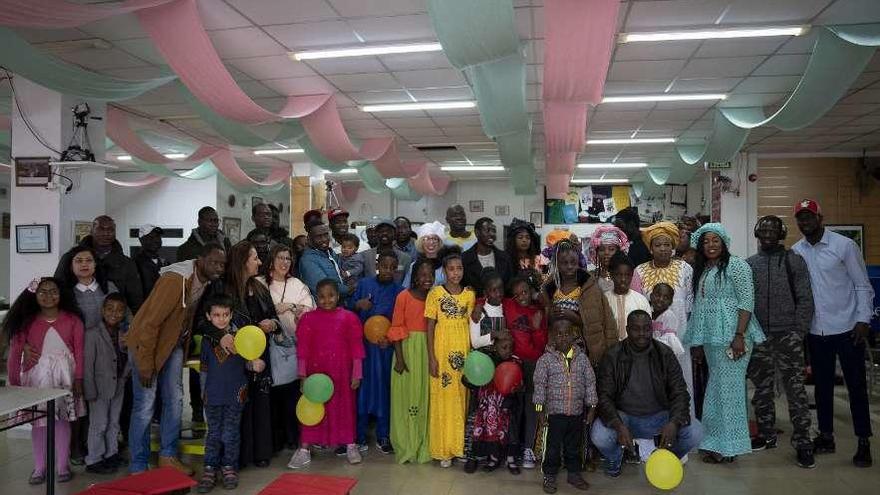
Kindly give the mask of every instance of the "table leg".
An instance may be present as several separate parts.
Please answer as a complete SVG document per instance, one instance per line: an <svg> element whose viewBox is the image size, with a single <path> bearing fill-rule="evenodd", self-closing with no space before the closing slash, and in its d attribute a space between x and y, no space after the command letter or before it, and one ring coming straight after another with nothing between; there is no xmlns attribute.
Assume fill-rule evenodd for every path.
<svg viewBox="0 0 880 495"><path fill-rule="evenodd" d="M46 481L47 485L46 490L47 495L54 495L55 471L55 399L47 401L47 411L46 420L47 424L46 469Z"/></svg>

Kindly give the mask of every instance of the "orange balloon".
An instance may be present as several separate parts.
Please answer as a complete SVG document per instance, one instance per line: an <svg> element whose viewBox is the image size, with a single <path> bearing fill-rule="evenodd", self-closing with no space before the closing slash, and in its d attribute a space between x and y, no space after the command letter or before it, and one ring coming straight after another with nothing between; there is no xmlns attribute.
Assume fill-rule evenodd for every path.
<svg viewBox="0 0 880 495"><path fill-rule="evenodd" d="M386 337L391 324L391 323L387 317L380 315L376 315L367 319L364 325L364 334L367 340L372 343L378 344L380 340Z"/></svg>

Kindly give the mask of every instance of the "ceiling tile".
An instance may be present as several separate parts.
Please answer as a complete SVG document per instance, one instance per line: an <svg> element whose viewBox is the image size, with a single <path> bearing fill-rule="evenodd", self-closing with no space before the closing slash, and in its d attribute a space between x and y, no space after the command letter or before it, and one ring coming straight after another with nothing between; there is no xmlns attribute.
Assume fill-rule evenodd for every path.
<svg viewBox="0 0 880 495"><path fill-rule="evenodd" d="M786 37L769 37L765 38L743 39L704 40L695 55L696 58L712 58L725 57L769 55L773 53L789 39Z"/></svg>
<svg viewBox="0 0 880 495"><path fill-rule="evenodd" d="M665 61L630 61L616 62L610 67L608 78L609 81L629 81L652 80L671 80L681 71L685 64L685 60L669 60Z"/></svg>
<svg viewBox="0 0 880 495"><path fill-rule="evenodd" d="M389 89L400 89L401 85L390 74L384 73L379 73L375 74L358 74L338 75L328 76L327 79L342 91L346 92L359 91L365 91Z"/></svg>
<svg viewBox="0 0 880 495"><path fill-rule="evenodd" d="M296 0L296 2L276 1L228 0L226 1L258 25L265 25L286 24L307 21L333 19L338 17L332 8L323 0Z"/></svg>
<svg viewBox="0 0 880 495"><path fill-rule="evenodd" d="M318 75L304 63L295 61L291 59L286 55L276 55L272 56L236 59L230 60L229 63L248 75L253 78L258 80L316 76Z"/></svg>
<svg viewBox="0 0 880 495"><path fill-rule="evenodd" d="M224 59L233 58L241 58L281 54L285 54L285 49L269 36L257 28L239 28L230 30L212 31L208 33L220 57Z"/></svg>
<svg viewBox="0 0 880 495"><path fill-rule="evenodd" d="M470 87L466 86L460 86L462 87L427 89L416 89L408 90L417 101L438 101L461 100L471 100L475 97Z"/></svg>
<svg viewBox="0 0 880 495"><path fill-rule="evenodd" d="M45 30L41 29L30 29L18 28L14 31L27 41L34 44L62 41L85 39L95 37L76 29L58 29L60 30L49 29Z"/></svg>
<svg viewBox="0 0 880 495"><path fill-rule="evenodd" d="M465 126L475 126L482 125L479 116L438 116L431 119L442 127Z"/></svg>
<svg viewBox="0 0 880 495"><path fill-rule="evenodd" d="M389 70L394 71L429 69L448 68L452 67L446 56L443 52L426 52L424 53L399 54L379 56L379 58Z"/></svg>
<svg viewBox="0 0 880 495"><path fill-rule="evenodd" d="M444 137L447 135L439 128L434 127L430 128L396 128L395 131L400 135L408 139L417 138L429 138Z"/></svg>
<svg viewBox="0 0 880 495"><path fill-rule="evenodd" d="M726 10L720 22L722 24L751 24L758 23L762 24L775 23L803 23L811 20L829 4L829 0L738 0L730 3L729 9Z"/></svg>
<svg viewBox="0 0 880 495"><path fill-rule="evenodd" d="M734 90L734 93L781 93L789 91L795 87L800 79L800 76L753 76L744 79L742 83Z"/></svg>
<svg viewBox="0 0 880 495"><path fill-rule="evenodd" d="M673 1L632 2L630 13L625 27L625 31L638 31L657 30L685 26L711 25L721 16L728 4L729 0L671 0Z"/></svg>
<svg viewBox="0 0 880 495"><path fill-rule="evenodd" d="M444 132L451 137L460 137L464 136L482 138L486 137L484 132L481 126L458 126L454 127L443 128Z"/></svg>
<svg viewBox="0 0 880 495"><path fill-rule="evenodd" d="M117 48L107 50L97 49L92 49L82 50L60 54L58 57L68 62L73 63L91 69L97 70L115 68L122 68L135 67L147 65L145 62Z"/></svg>
<svg viewBox="0 0 880 495"><path fill-rule="evenodd" d="M728 58L698 59L692 59L682 71L679 77L686 78L705 78L736 77L748 75L757 65L763 61L764 57L732 57Z"/></svg>
<svg viewBox="0 0 880 495"><path fill-rule="evenodd" d="M754 71L753 75L758 76L774 76L793 75L800 76L803 74L810 56L808 55L776 55L771 57Z"/></svg>
<svg viewBox="0 0 880 495"><path fill-rule="evenodd" d="M296 78L274 79L262 81L265 85L281 94L286 96L293 95L303 95L327 93L331 93L336 90L321 77L298 77Z"/></svg>
<svg viewBox="0 0 880 495"><path fill-rule="evenodd" d="M719 106L726 107L762 106L769 106L777 103L787 96L787 94L783 92L778 93L765 93L743 94L732 94L724 101Z"/></svg>
<svg viewBox="0 0 880 495"><path fill-rule="evenodd" d="M851 104L874 103L880 103L880 89L865 89L854 93L841 100L841 104Z"/></svg>
<svg viewBox="0 0 880 495"><path fill-rule="evenodd" d="M672 42L654 43L631 43L619 44L616 48L615 57L615 61L656 60L679 59L688 59L700 45L700 41L670 41Z"/></svg>
<svg viewBox="0 0 880 495"><path fill-rule="evenodd" d="M426 0L328 0L332 5L342 16L349 17L359 17L397 15L427 12Z"/></svg>
<svg viewBox="0 0 880 495"><path fill-rule="evenodd" d="M360 105L373 104L402 103L410 103L412 100L407 92L402 90L396 90L394 91L375 91L350 93L347 95ZM412 115L412 112L410 112L404 115ZM380 115L386 115L384 112Z"/></svg>
<svg viewBox="0 0 880 495"><path fill-rule="evenodd" d="M267 32L291 50L298 50L306 48L327 47L358 44L360 42L350 27L344 21L327 21L323 22L315 22L304 24L295 24L264 27Z"/></svg>
<svg viewBox="0 0 880 495"><path fill-rule="evenodd" d="M532 19L532 9L528 8L515 9L515 22L519 39L529 39L533 38Z"/></svg>
<svg viewBox="0 0 880 495"><path fill-rule="evenodd" d="M873 0L849 0L842 2L835 2L816 19L816 24L856 24L865 22L868 19L880 19L880 2Z"/></svg>
<svg viewBox="0 0 880 495"><path fill-rule="evenodd" d="M201 19L206 30L230 29L233 28L252 26L251 22L246 19L232 8L223 0L197 0Z"/></svg>
<svg viewBox="0 0 880 495"><path fill-rule="evenodd" d="M816 29L812 29L806 35L794 37L789 37L776 54L808 54L812 53L814 45L817 39L818 28Z"/></svg>
<svg viewBox="0 0 880 495"><path fill-rule="evenodd" d="M352 57L348 58L340 58L311 60L306 63L321 75L353 74L364 73L375 73L384 72L385 69L376 57Z"/></svg>
<svg viewBox="0 0 880 495"><path fill-rule="evenodd" d="M348 25L367 43L373 43L407 41L432 41L437 39L428 14L411 15L390 17L371 17L351 20Z"/></svg>
<svg viewBox="0 0 880 495"><path fill-rule="evenodd" d="M375 115L385 124L390 127L395 129L404 128L413 128L436 127L437 125L434 120L426 117L415 117L393 118L383 118L380 113Z"/></svg>
<svg viewBox="0 0 880 495"><path fill-rule="evenodd" d="M669 85L669 80L659 81L611 81L606 83L604 87L604 96L625 95L631 95L651 93L662 93Z"/></svg>
<svg viewBox="0 0 880 495"><path fill-rule="evenodd" d="M405 88L425 88L440 87L461 86L468 85L461 72L456 69L430 69L428 70L421 70L394 72L393 74Z"/></svg>
<svg viewBox="0 0 880 495"><path fill-rule="evenodd" d="M145 66L143 67L124 68L112 69L105 69L101 71L101 73L125 79L133 80L140 79L148 79L155 78L167 75L168 72L158 67Z"/></svg>
<svg viewBox="0 0 880 495"><path fill-rule="evenodd" d="M148 36L142 28L135 14L125 14L96 21L85 25L80 28L83 31L94 36L110 41L123 39L144 38Z"/></svg>
<svg viewBox="0 0 880 495"><path fill-rule="evenodd" d="M275 97L279 94L274 90L270 89L262 83L258 81L246 81L238 84L241 89L252 98L258 98Z"/></svg>
<svg viewBox="0 0 880 495"><path fill-rule="evenodd" d="M716 78L676 79L672 86L670 91L674 93L697 92L713 92L711 91L726 92L731 91L743 79L738 77L736 78Z"/></svg>
<svg viewBox="0 0 880 495"><path fill-rule="evenodd" d="M154 43L148 38L142 38L140 39L119 40L112 43L117 47L129 53L150 63L158 65L167 65L167 63L162 55L157 50Z"/></svg>
<svg viewBox="0 0 880 495"><path fill-rule="evenodd" d="M428 110L424 112L433 117L458 116L475 115L479 115L479 110L475 107L476 108L456 109L442 109Z"/></svg>
<svg viewBox="0 0 880 495"><path fill-rule="evenodd" d="M360 119L345 121L345 125L346 129L355 130L376 129L387 130L389 127L378 120L374 118L363 118L365 119Z"/></svg>

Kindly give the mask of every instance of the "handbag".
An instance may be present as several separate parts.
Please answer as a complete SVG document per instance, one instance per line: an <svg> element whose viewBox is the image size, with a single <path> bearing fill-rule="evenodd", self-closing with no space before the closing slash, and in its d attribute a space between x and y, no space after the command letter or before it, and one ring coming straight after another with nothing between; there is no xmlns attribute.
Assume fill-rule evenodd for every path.
<svg viewBox="0 0 880 495"><path fill-rule="evenodd" d="M275 336L269 338L269 354L271 365L271 372L274 386L286 385L296 380L298 375L298 364L297 360L295 342L292 337L286 337L279 339Z"/></svg>

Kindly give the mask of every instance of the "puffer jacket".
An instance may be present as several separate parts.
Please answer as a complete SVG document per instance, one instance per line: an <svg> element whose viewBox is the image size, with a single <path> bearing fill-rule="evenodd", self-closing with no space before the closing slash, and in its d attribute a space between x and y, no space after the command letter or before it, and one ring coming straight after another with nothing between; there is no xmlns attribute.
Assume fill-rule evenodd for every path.
<svg viewBox="0 0 880 495"><path fill-rule="evenodd" d="M537 362L533 377L534 385L533 402L537 405L542 405L543 411L548 415L559 415L574 416L582 414L585 406L593 406L597 404L596 383L596 377L589 360L578 346L573 346L574 354L569 365L565 363L566 359L562 353L556 350L552 346L548 346L545 352Z"/></svg>
<svg viewBox="0 0 880 495"><path fill-rule="evenodd" d="M800 255L779 245L779 248L771 251L761 251L746 260L752 270L755 287L755 296L754 313L764 332L774 332L797 331L805 335L810 332L814 311L814 304L810 277L806 263Z"/></svg>
<svg viewBox="0 0 880 495"><path fill-rule="evenodd" d="M652 339L649 356L653 388L657 402L665 409L669 410L669 418L681 427L690 424L690 398L680 365L673 351L664 344ZM606 426L612 428L621 421L618 412L617 405L629 382L633 358L628 338L608 349L599 368L598 397L598 415Z"/></svg>

